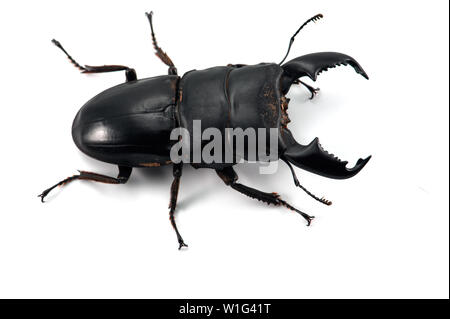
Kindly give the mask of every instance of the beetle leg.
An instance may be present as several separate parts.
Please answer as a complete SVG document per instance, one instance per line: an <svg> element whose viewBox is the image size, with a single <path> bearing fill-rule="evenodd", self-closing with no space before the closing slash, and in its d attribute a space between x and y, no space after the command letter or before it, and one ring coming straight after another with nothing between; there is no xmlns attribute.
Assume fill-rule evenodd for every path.
<svg viewBox="0 0 450 319"><path fill-rule="evenodd" d="M169 67L168 74L171 75L177 75L177 70L174 64L166 52L165 52L158 46L154 32L152 20L153 12L149 12L151 13L146 13L150 26L151 30L152 43L155 50L155 55L165 64Z"/></svg>
<svg viewBox="0 0 450 319"><path fill-rule="evenodd" d="M283 206L299 214L306 219L308 227L315 216L311 216L297 209L281 199L277 193L266 193L247 186L241 184L236 182L238 180L238 176L232 167L228 167L223 169L217 169L216 172L223 181L229 186L241 193L252 198L262 201L268 204L272 204L276 206Z"/></svg>
<svg viewBox="0 0 450 319"><path fill-rule="evenodd" d="M173 169L173 173L174 179L171 186L171 193L169 207L170 208L169 217L172 225L176 233L179 244L179 250L183 247L188 247L188 245L184 243L184 241L177 228L174 215L176 207L178 195L180 180L180 178L182 174L182 165L181 163L179 164L174 164Z"/></svg>
<svg viewBox="0 0 450 319"><path fill-rule="evenodd" d="M55 188L59 186L63 186L73 181L78 179L83 180L87 180L111 184L125 184L128 180L132 172L132 168L124 166L119 166L119 173L117 178L95 173L84 171L79 171L79 175L74 175L65 179L61 181L49 188L43 191L38 197L40 197L42 202L44 202L45 197Z"/></svg>
<svg viewBox="0 0 450 319"><path fill-rule="evenodd" d="M317 95L320 90L320 88L315 88L298 79L293 82L295 84L301 84L305 86L311 94L310 100L311 100Z"/></svg>
<svg viewBox="0 0 450 319"><path fill-rule="evenodd" d="M308 90L311 94L310 100L311 100L317 95L320 90L320 88L315 88L311 86L300 80L299 79L299 83L304 85Z"/></svg>
<svg viewBox="0 0 450 319"><path fill-rule="evenodd" d="M71 63L83 73L89 74L90 73L101 73L119 71L126 71L126 78L127 82L137 80L136 71L132 68L126 66L120 65L114 65L92 66L86 65L82 66L72 58L64 48L59 41L53 39L52 42L59 48L63 51Z"/></svg>

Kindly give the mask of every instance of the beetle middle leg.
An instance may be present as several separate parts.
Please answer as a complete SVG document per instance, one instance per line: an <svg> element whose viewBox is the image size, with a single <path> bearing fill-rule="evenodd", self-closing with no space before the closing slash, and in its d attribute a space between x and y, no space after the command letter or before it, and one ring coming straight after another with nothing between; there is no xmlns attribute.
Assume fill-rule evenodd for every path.
<svg viewBox="0 0 450 319"><path fill-rule="evenodd" d="M174 215L176 207L178 195L180 180L180 178L182 174L182 163L178 164L174 164L173 169L173 173L174 179L171 186L170 198L169 209L170 207L169 217L172 225L176 233L179 244L179 250L183 247L188 247L188 245L184 243L184 241L177 228Z"/></svg>
<svg viewBox="0 0 450 319"><path fill-rule="evenodd" d="M132 171L132 167L123 166L119 166L119 173L117 178L112 177L96 173L89 172L85 171L79 171L79 174L71 176L61 181L49 188L43 191L38 197L40 197L43 203L45 198L55 187L63 186L73 181L78 179L83 180L87 180L104 183L113 184L125 184L128 180L130 176Z"/></svg>
<svg viewBox="0 0 450 319"><path fill-rule="evenodd" d="M52 41L57 47L63 51L71 63L83 73L89 74L90 73L101 73L119 71L126 71L126 78L127 82L137 80L137 76L136 71L132 68L126 66L120 65L114 65L92 66L86 65L82 66L74 59L68 53L64 48L59 41L53 39Z"/></svg>
<svg viewBox="0 0 450 319"><path fill-rule="evenodd" d="M232 167L228 167L223 169L217 169L216 172L219 176L225 183L227 185L239 192L245 195L250 197L264 202L268 204L272 204L276 206L283 206L289 209L294 211L299 214L306 219L308 227L315 216L311 216L297 209L289 204L285 201L281 199L280 195L276 193L269 193L263 192L253 188L237 183L238 178L237 174Z"/></svg>

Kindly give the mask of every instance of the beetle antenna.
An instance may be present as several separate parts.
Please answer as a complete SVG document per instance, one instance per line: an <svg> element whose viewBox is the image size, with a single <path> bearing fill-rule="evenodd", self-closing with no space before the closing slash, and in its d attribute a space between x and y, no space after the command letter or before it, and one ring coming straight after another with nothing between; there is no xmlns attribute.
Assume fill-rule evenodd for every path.
<svg viewBox="0 0 450 319"><path fill-rule="evenodd" d="M147 18L148 18L151 30L152 43L155 50L155 54L162 62L168 66L169 66L169 74L172 75L177 75L177 70L174 64L168 55L158 46L154 31L152 20L153 12L151 11L150 13L146 13Z"/></svg>
<svg viewBox="0 0 450 319"><path fill-rule="evenodd" d="M328 206L329 206L333 203L332 202L324 198L325 197L320 198L315 195L303 186L300 183L290 162L286 159L283 157L280 158L287 164L291 171L294 181L295 185L300 188L307 194L314 199Z"/></svg>
<svg viewBox="0 0 450 319"><path fill-rule="evenodd" d="M323 18L323 16L322 14L318 14L309 19L304 23L300 26L300 27L294 34L291 38L290 41L287 52L285 56L281 62L278 64L280 65L285 61L288 56L289 53L292 45L297 35L305 26L311 22L315 22Z"/></svg>

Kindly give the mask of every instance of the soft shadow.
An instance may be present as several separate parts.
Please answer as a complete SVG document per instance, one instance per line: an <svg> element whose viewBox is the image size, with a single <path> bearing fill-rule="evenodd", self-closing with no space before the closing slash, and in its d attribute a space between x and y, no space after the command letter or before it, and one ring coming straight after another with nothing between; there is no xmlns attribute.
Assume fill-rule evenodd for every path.
<svg viewBox="0 0 450 319"><path fill-rule="evenodd" d="M178 201L177 206L177 210L183 210L186 208L208 196L216 192L214 187L209 187L205 190L200 190L194 193L183 199Z"/></svg>
<svg viewBox="0 0 450 319"><path fill-rule="evenodd" d="M166 165L164 166L148 168L134 168L133 173L142 178L136 178L137 185L143 184L141 182L161 183L166 184L173 179L172 170L172 165Z"/></svg>

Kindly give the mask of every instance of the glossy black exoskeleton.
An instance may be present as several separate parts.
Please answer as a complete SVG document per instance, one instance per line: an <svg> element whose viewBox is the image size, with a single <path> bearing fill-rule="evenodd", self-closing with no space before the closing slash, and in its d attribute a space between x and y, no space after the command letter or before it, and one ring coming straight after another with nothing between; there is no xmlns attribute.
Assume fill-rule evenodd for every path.
<svg viewBox="0 0 450 319"><path fill-rule="evenodd" d="M330 178L343 179L354 176L366 165L370 158L360 159L353 168L346 168L347 164L322 149L317 138L307 145L297 143L287 127L289 120L287 110L289 100L285 96L293 84L302 84L310 91L312 99L318 90L301 81L305 75L315 81L319 73L339 65L351 65L359 74L368 79L367 75L360 65L350 56L333 52L316 53L305 55L284 63L296 35L309 22L319 20L323 15L317 15L306 21L291 38L286 56L281 63L263 63L255 65L230 65L190 71L180 78L172 61L156 42L151 13L147 15L150 23L152 40L157 55L169 68L169 74L152 78L138 79L134 69L122 65L81 66L69 55L58 41L52 40L67 56L72 63L84 73L97 73L119 71L126 71L126 82L106 90L90 100L80 109L73 122L72 133L75 143L82 152L98 160L119 166L118 178L85 171L61 181L39 195L42 201L52 189L77 179L122 185L127 182L133 167L151 167L172 164L174 179L171 187L170 210L170 220L176 232L180 248L186 246L177 228L174 216L183 162L174 164L171 160L170 151L175 142L170 137L172 130L178 127L185 128L192 138L194 120L201 120L203 129L210 127L219 130L224 138L224 144L229 143L224 129L231 128L276 129L278 133L278 148L277 159L283 160L291 170L295 184L317 200L328 205L332 203L323 198L318 198L300 185L291 164L314 173ZM206 162L192 163L196 167L214 168L225 184L246 195L269 204L282 205L302 215L310 223L313 217L302 212L281 199L277 193L266 193L238 183L238 177L232 166L237 162Z"/></svg>

